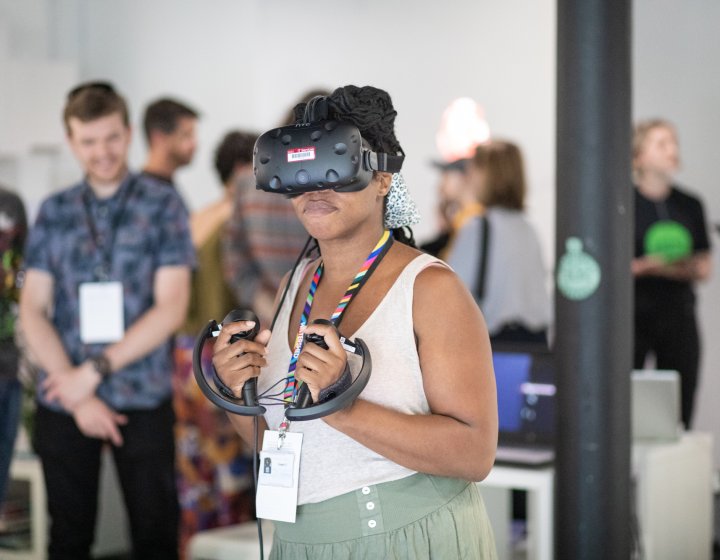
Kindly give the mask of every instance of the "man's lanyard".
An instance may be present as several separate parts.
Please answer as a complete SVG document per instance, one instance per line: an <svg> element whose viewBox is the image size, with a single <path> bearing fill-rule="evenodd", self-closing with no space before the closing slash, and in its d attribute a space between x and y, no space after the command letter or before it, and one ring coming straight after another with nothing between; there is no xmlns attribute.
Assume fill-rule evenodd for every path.
<svg viewBox="0 0 720 560"><path fill-rule="evenodd" d="M109 234L109 239L105 239L99 234L90 206L89 193L87 190L83 195L83 200L87 224L90 231L94 246L96 250L101 252L102 262L94 268L93 272L96 280L103 281L109 280L111 276L112 266L112 255L116 234L124 215L127 203L135 184L137 178L133 177L127 186L124 191L118 208L114 214Z"/></svg>
<svg viewBox="0 0 720 560"><path fill-rule="evenodd" d="M393 237L389 230L385 230L377 244L370 254L341 299L332 315L331 320L335 326L339 326L345 312L351 301L370 277L392 245ZM283 398L286 404L294 402L299 387L295 378L295 372L297 365L297 360L302 350L304 339L304 333L307 325L315 294L323 273L324 267L322 260L314 273L300 320L300 324L288 370L287 378Z"/></svg>

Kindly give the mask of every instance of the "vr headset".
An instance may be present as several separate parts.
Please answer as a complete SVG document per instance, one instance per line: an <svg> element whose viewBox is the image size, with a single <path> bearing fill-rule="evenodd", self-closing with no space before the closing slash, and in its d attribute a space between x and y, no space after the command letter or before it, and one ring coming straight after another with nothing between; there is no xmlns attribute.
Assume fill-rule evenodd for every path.
<svg viewBox="0 0 720 560"><path fill-rule="evenodd" d="M302 123L273 129L263 134L257 139L254 149L254 170L257 189L291 195L314 191L332 189L338 192L352 192L362 190L370 183L374 171L396 173L400 171L405 156L402 152L391 154L373 152L362 137L358 128L350 123L327 118L328 111L327 98L318 96L308 101Z"/></svg>

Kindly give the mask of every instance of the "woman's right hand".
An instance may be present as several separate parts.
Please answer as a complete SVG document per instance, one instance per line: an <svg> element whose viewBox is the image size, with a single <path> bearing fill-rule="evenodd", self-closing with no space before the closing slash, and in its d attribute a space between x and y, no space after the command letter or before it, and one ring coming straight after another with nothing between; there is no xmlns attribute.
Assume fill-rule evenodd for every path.
<svg viewBox="0 0 720 560"><path fill-rule="evenodd" d="M259 332L254 341L240 339L230 345L230 339L232 335L251 330L255 323L251 321L240 321L223 326L218 336L214 346L212 362L215 369L220 378L232 391L236 397L241 398L243 386L248 379L259 377L260 369L266 365L267 343L270 337L270 332L267 328Z"/></svg>

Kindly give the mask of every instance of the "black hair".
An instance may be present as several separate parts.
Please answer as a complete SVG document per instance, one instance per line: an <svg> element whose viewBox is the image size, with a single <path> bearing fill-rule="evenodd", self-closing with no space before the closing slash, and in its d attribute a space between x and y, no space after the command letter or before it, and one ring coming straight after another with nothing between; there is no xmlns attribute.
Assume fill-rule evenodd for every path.
<svg viewBox="0 0 720 560"><path fill-rule="evenodd" d="M394 109L390 96L386 91L370 86L361 86L348 85L336 89L327 97L328 103L328 117L351 123L357 127L363 137L374 151L392 154L402 151L394 131L394 123L397 113ZM300 103L295 108L295 116L296 122L300 122L303 117L306 103Z"/></svg>
<svg viewBox="0 0 720 560"><path fill-rule="evenodd" d="M302 94L295 104L305 104L313 98L317 96L327 96L330 94L330 90L318 87L309 90ZM294 104L287 112L278 126L286 126L296 124L295 108Z"/></svg>
<svg viewBox="0 0 720 560"><path fill-rule="evenodd" d="M184 117L196 119L199 118L199 114L196 110L181 102L175 99L169 98L161 98L149 104L145 110L143 121L143 127L146 139L149 143L152 131L160 131L166 134L171 134L176 130L179 119Z"/></svg>
<svg viewBox="0 0 720 560"><path fill-rule="evenodd" d="M230 132L225 135L217 147L215 152L214 165L222 183L226 184L231 177L237 164L245 164L252 165L254 145L258 136L256 133L235 130Z"/></svg>
<svg viewBox="0 0 720 560"><path fill-rule="evenodd" d="M393 234L394 239L404 244L414 248L418 248L416 242L414 238L413 232L410 226L402 226L404 227L396 228L391 230Z"/></svg>
<svg viewBox="0 0 720 560"><path fill-rule="evenodd" d="M384 90L370 86L361 86L347 85L336 89L327 97L329 118L351 123L356 126L373 151L395 155L403 150L395 134L394 124L397 113L394 109L390 95ZM410 227L405 227L392 230L396 240L415 247L415 241ZM299 103L294 110L296 123L302 121L307 103Z"/></svg>

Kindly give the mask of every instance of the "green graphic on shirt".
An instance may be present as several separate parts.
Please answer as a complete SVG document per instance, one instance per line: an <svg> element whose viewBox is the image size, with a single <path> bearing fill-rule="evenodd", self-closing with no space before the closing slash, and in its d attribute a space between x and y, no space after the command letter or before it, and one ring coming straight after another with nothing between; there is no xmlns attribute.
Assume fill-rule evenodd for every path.
<svg viewBox="0 0 720 560"><path fill-rule="evenodd" d="M689 256L692 252L692 238L690 233L686 227L679 223L671 220L662 220L652 225L647 231L644 238L644 248L645 254L660 257L667 263L673 262Z"/></svg>
<svg viewBox="0 0 720 560"><path fill-rule="evenodd" d="M566 240L566 253L560 258L557 274L557 286L560 293L570 300L577 301L587 299L597 290L601 279L601 272L599 264L590 254L584 252L582 241L575 237L571 237Z"/></svg>

